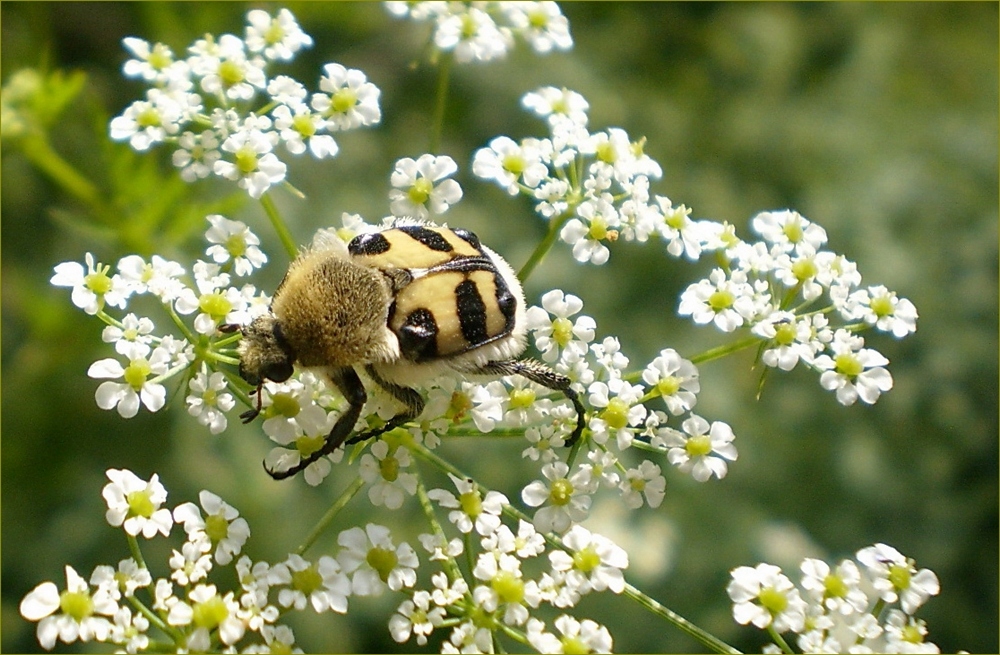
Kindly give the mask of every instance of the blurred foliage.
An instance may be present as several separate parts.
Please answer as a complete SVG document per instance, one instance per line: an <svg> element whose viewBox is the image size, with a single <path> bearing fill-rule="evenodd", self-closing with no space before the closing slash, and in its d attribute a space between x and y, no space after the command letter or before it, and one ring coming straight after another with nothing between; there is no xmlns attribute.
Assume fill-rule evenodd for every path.
<svg viewBox="0 0 1000 655"><path fill-rule="evenodd" d="M545 83L575 89L591 102L591 127L622 126L663 166L664 176L653 190L694 208L694 217L730 221L746 236L748 218L761 210L793 207L828 230L831 248L858 262L867 284L884 284L913 301L921 312L917 334L902 342L877 337L871 344L889 357L896 387L874 407L842 407L806 372L770 376L759 402L750 355L703 366L699 413L732 424L741 454L725 481L701 485L668 470L667 499L659 509L627 516L610 500L595 508L592 525L630 550L630 579L664 604L741 649L758 649L760 636L733 623L724 589L731 568L764 560L789 568L805 555L839 558L881 540L939 574L943 591L919 612L943 651L997 652L997 439L998 9L996 3L698 3L688 4L572 3L564 6L576 45L570 53L538 57L521 48L508 61L454 69L442 152L456 158L466 196L450 220L468 226L519 266L545 229L524 201L472 180L471 153L495 135L542 135L542 126L519 109L520 95ZM256 281L271 289L285 266L261 209L220 181L180 184L163 149L140 155L107 139L107 122L143 91L120 76L125 35L163 41L179 52L202 33L241 32L247 3L29 3L2 4L2 81L28 66L69 95L43 128L47 144L94 185L92 203L67 193L4 125L2 184L2 578L2 651L37 651L33 626L20 619L16 607L24 594L42 580L61 580L65 562L84 572L128 555L121 534L104 523L100 492L107 467L128 467L144 477L157 471L176 505L208 487L238 508L251 524L250 555L274 562L292 550L347 482L335 474L317 489L269 480L259 466L268 445L258 426L234 426L212 438L177 405L127 421L95 407L87 366L105 355L100 324L70 305L67 290L48 286L53 265L93 252L105 263L135 251L192 260L202 249L203 216L215 210L246 222L271 245L272 263ZM424 153L436 76L421 58L427 27L393 19L378 4L288 3L316 44L286 71L311 84L329 60L362 69L382 90L383 125L340 138L341 153L331 161L292 164L289 177L308 198L276 197L300 242L347 210L374 220L387 212L388 175L396 158ZM527 284L529 298L555 286L582 296L602 335L618 335L636 368L669 345L690 356L722 341L714 330L694 328L674 316L679 291L703 271L666 257L653 245L619 244L606 267L582 267L558 246ZM399 600L389 595L380 600L352 600L352 612L295 623L297 639L306 650L413 651L390 640L385 622ZM619 598L587 599L580 611L609 625L619 652L690 651L698 645ZM527 477L519 462L520 444L466 442L447 446L448 457L514 498ZM391 521L412 539L423 519L414 511L411 526L370 507L361 495L313 553L331 545L337 530L368 520Z"/></svg>

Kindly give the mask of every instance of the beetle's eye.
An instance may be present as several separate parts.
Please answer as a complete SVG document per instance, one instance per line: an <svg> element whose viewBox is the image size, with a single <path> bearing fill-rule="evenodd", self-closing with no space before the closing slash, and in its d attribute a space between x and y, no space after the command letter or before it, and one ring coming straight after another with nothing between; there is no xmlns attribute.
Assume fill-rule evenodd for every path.
<svg viewBox="0 0 1000 655"><path fill-rule="evenodd" d="M293 366L291 362L286 360L265 365L261 371L262 377L275 382L283 382L289 379L293 372Z"/></svg>

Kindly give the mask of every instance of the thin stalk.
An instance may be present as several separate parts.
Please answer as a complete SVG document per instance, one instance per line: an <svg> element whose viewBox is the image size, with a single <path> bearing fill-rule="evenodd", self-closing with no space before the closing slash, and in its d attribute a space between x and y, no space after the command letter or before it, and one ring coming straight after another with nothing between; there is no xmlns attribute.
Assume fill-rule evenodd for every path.
<svg viewBox="0 0 1000 655"><path fill-rule="evenodd" d="M447 100L453 58L450 53L445 53L440 62L438 69L438 82L436 92L435 107L430 131L429 152L436 155L440 150Z"/></svg>
<svg viewBox="0 0 1000 655"><path fill-rule="evenodd" d="M334 502L329 509L317 523L315 527L302 544L296 549L295 553L301 556L317 541L319 537L329 526L332 521L365 484L363 479L359 476L354 480Z"/></svg>
<svg viewBox="0 0 1000 655"><path fill-rule="evenodd" d="M564 223L572 216L572 212L568 211L551 220L548 232L532 253L530 257L518 272L518 277L523 283L534 269L544 258L555 242Z"/></svg>
<svg viewBox="0 0 1000 655"><path fill-rule="evenodd" d="M290 232L284 222L272 198L267 192L261 196L260 201L277 234L290 259L295 259L298 249L296 244Z"/></svg>

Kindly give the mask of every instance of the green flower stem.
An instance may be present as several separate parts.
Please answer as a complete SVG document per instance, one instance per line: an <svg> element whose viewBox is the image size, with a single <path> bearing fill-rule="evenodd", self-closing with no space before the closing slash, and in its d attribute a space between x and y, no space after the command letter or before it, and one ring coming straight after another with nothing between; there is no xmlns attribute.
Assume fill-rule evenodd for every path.
<svg viewBox="0 0 1000 655"><path fill-rule="evenodd" d="M183 638L182 632L166 624L162 618L134 596L131 596L126 598L135 610L149 620L150 624L171 636L175 643L170 645L173 647L183 642L178 641ZM148 652L156 652L158 651L152 650Z"/></svg>
<svg viewBox="0 0 1000 655"><path fill-rule="evenodd" d="M294 552L301 556L316 542L319 537L329 526L332 521L365 484L363 480L359 475L344 491L334 502L330 508L317 523L315 527L305 540Z"/></svg>
<svg viewBox="0 0 1000 655"><path fill-rule="evenodd" d="M760 343L761 339L754 336L750 336L742 339L707 350L689 359L693 364L699 364L721 358L742 350L756 345Z"/></svg>
<svg viewBox="0 0 1000 655"><path fill-rule="evenodd" d="M537 246L527 261L518 272L518 277L523 283L534 269L544 258L547 253L554 244L563 225L573 214L573 211L566 211L551 221L548 232L541 242Z"/></svg>
<svg viewBox="0 0 1000 655"><path fill-rule="evenodd" d="M714 652L721 653L741 653L736 649L685 619L628 583L626 583L623 595L633 600L654 614L664 619ZM467 480L469 476L422 445L415 445L412 450L414 454L442 470ZM531 523L530 517L508 504L503 510L503 514ZM564 548L559 539L551 534L542 535L549 544L559 548ZM480 493L484 494L489 490L476 483Z"/></svg>
<svg viewBox="0 0 1000 655"><path fill-rule="evenodd" d="M791 654L795 652L779 633L774 629L773 624L767 626L767 631L773 642L781 648L782 652Z"/></svg>
<svg viewBox="0 0 1000 655"><path fill-rule="evenodd" d="M298 248L269 193L265 193L261 196L260 201L277 234L290 259L295 259L298 251Z"/></svg>
<svg viewBox="0 0 1000 655"><path fill-rule="evenodd" d="M36 134L22 141L22 151L29 160L51 179L70 194L88 206L98 215L107 215L97 187L60 156L51 146L45 136L40 134Z"/></svg>
<svg viewBox="0 0 1000 655"><path fill-rule="evenodd" d="M435 514L433 506L427 492L422 478L418 474L417 491L417 496L434 535L443 540L447 544L447 538L443 529ZM456 580L463 577L460 569L454 559L449 557L443 562L445 567L452 580Z"/></svg>
<svg viewBox="0 0 1000 655"><path fill-rule="evenodd" d="M430 131L429 147L428 152L435 154L439 152L442 137L445 114L453 57L450 52L442 56L438 70L438 82L436 92L435 106Z"/></svg>
<svg viewBox="0 0 1000 655"><path fill-rule="evenodd" d="M127 534L126 536L129 548L133 558L141 569L148 569L145 563L136 537Z"/></svg>
<svg viewBox="0 0 1000 655"><path fill-rule="evenodd" d="M654 614L662 618L693 638L713 652L720 653L737 653L741 652L693 624L648 596L630 584L626 582L623 594L635 601Z"/></svg>

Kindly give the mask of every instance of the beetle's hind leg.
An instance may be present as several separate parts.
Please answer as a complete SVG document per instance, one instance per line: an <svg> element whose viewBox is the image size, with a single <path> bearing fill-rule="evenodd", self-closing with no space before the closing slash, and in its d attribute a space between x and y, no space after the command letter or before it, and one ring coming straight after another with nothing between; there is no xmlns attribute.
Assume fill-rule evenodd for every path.
<svg viewBox="0 0 1000 655"><path fill-rule="evenodd" d="M264 467L268 474L276 480L286 479L295 475L323 457L333 452L345 442L359 419L362 410L367 400L365 389L356 371L352 368L345 368L329 374L330 379L341 392L349 404L348 408L337 420L320 449L301 459L299 463L285 470L277 471ZM359 439L355 438L347 443L353 443Z"/></svg>
<svg viewBox="0 0 1000 655"><path fill-rule="evenodd" d="M571 379L556 372L546 365L535 360L510 360L489 362L472 372L498 376L511 375L519 375L542 386L562 392L573 404L577 414L577 420L576 425L566 445L571 446L577 442L581 435L586 424L585 409L576 390L571 387Z"/></svg>
<svg viewBox="0 0 1000 655"><path fill-rule="evenodd" d="M372 365L367 365L365 371L372 380L405 407L404 411L392 417L381 427L357 434L345 442L351 444L358 443L385 433L420 415L425 407L425 402L422 396L414 389L390 382L381 377Z"/></svg>

